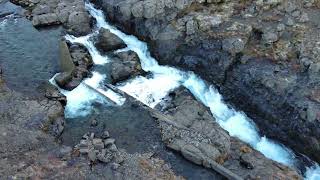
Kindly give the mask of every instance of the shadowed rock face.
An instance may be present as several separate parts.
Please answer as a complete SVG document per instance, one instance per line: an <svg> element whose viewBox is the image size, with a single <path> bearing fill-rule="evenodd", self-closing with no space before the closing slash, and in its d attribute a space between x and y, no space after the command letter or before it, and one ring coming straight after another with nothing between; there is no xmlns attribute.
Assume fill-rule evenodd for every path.
<svg viewBox="0 0 320 180"><path fill-rule="evenodd" d="M320 84L319 73L319 62L320 52L315 39L319 39L319 30L320 22L315 17L320 14L314 10L319 7L317 3L297 1L268 1L264 2L238 1L207 1L195 0L183 1L163 0L159 1L151 0L127 0L115 1L97 0L96 2L104 11L108 18L122 30L135 35L149 44L152 55L162 64L167 64L196 72L203 78L219 87L221 92L228 102L244 111L257 123L263 134L278 140L289 146L296 151L307 155L320 163L319 151L320 127L320 105L318 94Z"/></svg>

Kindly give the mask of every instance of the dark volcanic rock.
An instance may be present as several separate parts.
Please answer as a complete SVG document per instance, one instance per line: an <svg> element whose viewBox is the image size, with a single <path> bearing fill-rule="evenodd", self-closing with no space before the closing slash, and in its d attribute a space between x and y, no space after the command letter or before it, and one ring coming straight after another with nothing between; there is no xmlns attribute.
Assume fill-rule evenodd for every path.
<svg viewBox="0 0 320 180"><path fill-rule="evenodd" d="M140 60L138 56L135 52L131 51L125 51L123 52L115 53L113 57L113 61L111 64L111 70L110 74L111 74L112 83L115 84L121 81L126 80L131 77L132 77L143 74L144 73L142 69L140 64Z"/></svg>
<svg viewBox="0 0 320 180"><path fill-rule="evenodd" d="M100 29L98 38L96 44L95 44L98 49L103 52L107 52L119 49L125 48L126 46L126 45L123 41L123 40L118 37L110 32L109 30L105 29L101 28L103 29Z"/></svg>
<svg viewBox="0 0 320 180"><path fill-rule="evenodd" d="M112 0L99 0L95 2L100 5L110 20L119 28L127 33L135 35L148 43L152 54L162 64L167 64L180 67L186 70L192 70L206 80L222 88L221 92L228 101L246 112L256 122L263 133L284 143L299 153L303 153L320 162L319 151L320 122L319 101L314 100L314 92L319 88L319 62L320 52L317 43L314 39L319 39L319 20L314 17L319 17L319 13L315 13L313 8L319 8L316 2L304 3L300 1L257 1L253 2L243 1L210 1L192 0L186 1L124 0L120 1Z"/></svg>
<svg viewBox="0 0 320 180"><path fill-rule="evenodd" d="M85 78L90 74L88 70L93 64L91 57L88 52L85 48L77 45L73 45L69 48L65 41L61 41L60 46L60 64L61 70L62 72L55 77L55 80L58 85L62 88L68 90L72 90L78 86L84 78Z"/></svg>

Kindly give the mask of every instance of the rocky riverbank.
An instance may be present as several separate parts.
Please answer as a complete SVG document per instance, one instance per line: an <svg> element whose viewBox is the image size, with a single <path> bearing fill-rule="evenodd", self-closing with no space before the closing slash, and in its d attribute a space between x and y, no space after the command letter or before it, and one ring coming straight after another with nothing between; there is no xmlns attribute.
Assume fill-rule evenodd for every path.
<svg viewBox="0 0 320 180"><path fill-rule="evenodd" d="M305 154L319 162L320 142L320 112L319 89L320 85L319 74L319 29L320 25L319 16L319 2L307 0L303 1L287 1L283 0L271 1L215 1L195 0L181 1L163 0L159 1L151 0L130 0L112 1L96 0L96 4L102 7L109 19L123 31L135 35L148 43L153 56L163 64L167 64L196 72L203 78L219 87L220 91L228 102L246 112L257 124L262 133L289 146L297 152Z"/></svg>
<svg viewBox="0 0 320 180"><path fill-rule="evenodd" d="M95 70L108 72L109 77L103 84L127 99L121 107L111 103L107 108L98 103L94 104L94 111L88 116L70 119L65 119L64 110L67 100L65 96L59 92L57 88L48 83L46 76L32 76L37 80L28 90L32 95L14 86L6 86L11 83L20 85L19 80L6 70L15 67L7 65L5 69L0 69L0 116L5 118L1 121L1 148L2 156L0 174L7 178L47 178L124 179L129 177L135 179L221 179L225 177L233 179L285 179L303 179L297 171L269 159L239 140L231 136L217 124L207 108L195 99L188 90L180 88L171 93L154 110L110 84L116 84L140 75L148 76L142 69L138 55L132 51L127 51L123 41L105 29L100 29L95 44L102 54L108 56L110 62L105 65L95 66ZM76 35L87 35L91 30L92 19L85 9L83 1L43 0L11 1L26 8L25 15L32 21L32 25L45 33L52 31L49 27L62 25L63 28L58 30ZM91 76L90 71L94 63L88 51L83 46L62 41L59 37L53 46L55 52L60 57L53 58L56 62L60 59L60 73L54 79L60 88L72 90L78 87L84 79ZM221 89L227 88L226 84L231 83L230 88L237 84L232 81L228 82L229 74L235 70L231 67L239 67L244 64L246 68L249 62L238 64L237 60L243 60L243 50L237 50L242 43L231 40L222 41L221 48L215 45L217 39L208 41L202 39L201 43L206 42L200 49L188 50L180 38L176 43L179 48L175 55L184 60L186 64L172 64L197 72L199 63L204 61L200 58L195 60L196 55L187 53L202 53L203 48L209 48L203 56L210 54L210 48L215 48L220 54L215 57L224 56L226 61L233 61L228 66L223 78L223 83L219 83L210 73L207 79L222 85ZM132 33L144 33L150 29L136 29L147 19L155 18L153 8L153 1L145 1L136 2L134 11L126 21L119 21L125 28L129 21ZM161 59L161 63L168 63L169 53L165 59L161 53L168 53L174 44L171 40L177 37L169 26L161 36L161 42L152 41L148 35L138 35L151 43L154 54ZM172 7L180 10L176 17L182 18L190 12L201 12L201 7L216 3L224 7L224 2L198 1L193 4L190 0L191 6L185 9L189 2L175 4L171 7L170 2L166 2L171 14ZM37 65L38 61L31 61L27 63L44 71L49 69L49 75L53 76L57 71L55 65L42 67ZM129 1L117 1L111 7L120 7L120 13L125 13L129 6L122 7ZM137 21L139 26L132 27L141 5L143 9L143 17ZM214 23L221 21L217 18L201 16L202 20ZM200 67L202 76L208 73L208 69ZM26 73L35 73L33 69L26 69ZM185 41L192 44L195 40L189 39ZM11 64L4 59L3 64ZM118 16L119 11L111 12ZM0 53L0 57L9 55ZM105 10L111 17L109 9ZM187 54L181 58L182 52ZM52 60L45 57L39 59ZM17 81L7 81L11 78ZM216 68L221 68L219 63ZM44 45L44 49L50 48ZM154 28L159 27L153 24Z"/></svg>
<svg viewBox="0 0 320 180"><path fill-rule="evenodd" d="M78 84L72 81L81 81L86 76L79 76L79 72L86 72L92 63L86 50L79 46L68 46L64 41L59 44L60 34L56 37L55 28L41 29L41 33L34 30L31 24L26 21L23 16L6 16L12 14L19 13L22 9L5 2L5 6L0 8L6 14L1 21L6 20L6 24L1 24L1 39L5 38L6 47L1 45L0 55L1 59L0 74L0 101L1 131L0 140L1 144L0 173L2 178L9 179L23 179L27 178L38 179L63 179L88 178L98 179L109 178L123 179L130 176L134 179L148 179L152 178L171 179L184 179L180 176L176 176L167 163L159 158L153 157L153 153L128 153L122 149L118 149L111 138L104 140L111 143L111 149L108 149L108 142L104 151L116 151L119 158L110 157L117 161L113 163L105 161L99 163L91 156L80 156L81 147L61 141L67 124L64 115L64 107L67 103L66 97L59 92L57 88L50 84L47 80L57 72L56 66L59 60L63 62L61 71L72 72L71 80L66 84ZM25 54L28 61L28 67L19 73L26 74L30 83L25 88L21 82L26 80L21 79L13 73L15 68L19 68L18 62L12 62L11 58L18 57L22 58ZM33 41L20 40L21 49L11 44L15 43L10 33L6 31L17 26L21 27L22 35L32 34ZM31 48L42 46L29 55L27 51L18 53L26 48ZM47 34L47 41L36 41L42 37L42 33ZM52 54L60 54L61 55L51 59ZM102 138L108 138L108 134L104 133ZM48 49L55 52L41 53L41 51L47 52ZM100 137L94 136L93 143ZM80 141L82 136L74 138ZM23 37L13 35L18 39ZM100 154L97 159L103 159ZM10 45L15 48L8 49ZM55 42L50 38L56 38Z"/></svg>

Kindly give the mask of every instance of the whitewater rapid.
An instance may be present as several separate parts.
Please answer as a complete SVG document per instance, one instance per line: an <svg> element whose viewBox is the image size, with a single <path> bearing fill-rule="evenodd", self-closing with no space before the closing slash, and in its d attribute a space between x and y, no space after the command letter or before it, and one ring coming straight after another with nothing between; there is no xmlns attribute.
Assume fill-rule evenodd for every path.
<svg viewBox="0 0 320 180"><path fill-rule="evenodd" d="M280 144L276 143L265 137L261 137L254 122L243 113L235 110L226 105L218 91L213 86L208 84L192 72L186 72L167 66L160 66L156 60L152 58L146 44L135 37L124 33L120 31L106 22L103 12L94 8L93 4L87 3L86 7L90 13L96 20L96 31L89 35L82 37L74 37L67 34L66 39L72 43L78 43L84 45L89 51L95 64L99 65L107 63L110 61L107 56L102 56L95 47L91 37L95 36L100 28L104 28L109 30L123 40L127 45L126 50L131 50L137 53L140 59L142 68L145 72L149 72L153 75L147 78L142 76L139 76L126 82L117 85L118 88L129 94L152 108L157 104L171 91L180 86L184 86L200 101L206 106L210 108L210 110L217 121L231 136L234 136L249 144L254 148L259 151L267 157L273 160L289 166L294 167L296 163L296 159L294 154L291 150ZM66 114L72 117L79 115L83 116L89 113L93 102L97 101L101 103L106 103L104 99L96 93L92 91L84 84L88 84L99 91L106 76L94 72L92 78L87 79L79 86L75 90L68 92L61 90L67 97L68 102L66 108ZM308 167L305 175L307 179L313 180L320 179L320 168L316 163L314 167ZM103 89L103 91L109 91L109 93L104 93L107 97L111 96L116 101L118 105L122 105L125 100L119 95L108 90ZM51 82L54 83L52 78Z"/></svg>

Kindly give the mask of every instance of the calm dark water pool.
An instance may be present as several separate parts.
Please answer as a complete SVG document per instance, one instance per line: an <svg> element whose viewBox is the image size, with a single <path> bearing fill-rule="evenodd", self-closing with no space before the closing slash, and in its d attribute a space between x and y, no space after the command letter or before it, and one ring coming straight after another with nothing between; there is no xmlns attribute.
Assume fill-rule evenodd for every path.
<svg viewBox="0 0 320 180"><path fill-rule="evenodd" d="M0 18L0 66L2 67L3 75L7 85L12 89L29 95L37 95L37 88L41 83L46 82L59 70L58 67L59 50L58 43L61 36L62 29L58 27L54 28L38 30L33 27L30 21L23 17L23 11L21 8L9 3L0 4L0 15L10 12L12 15Z"/></svg>

